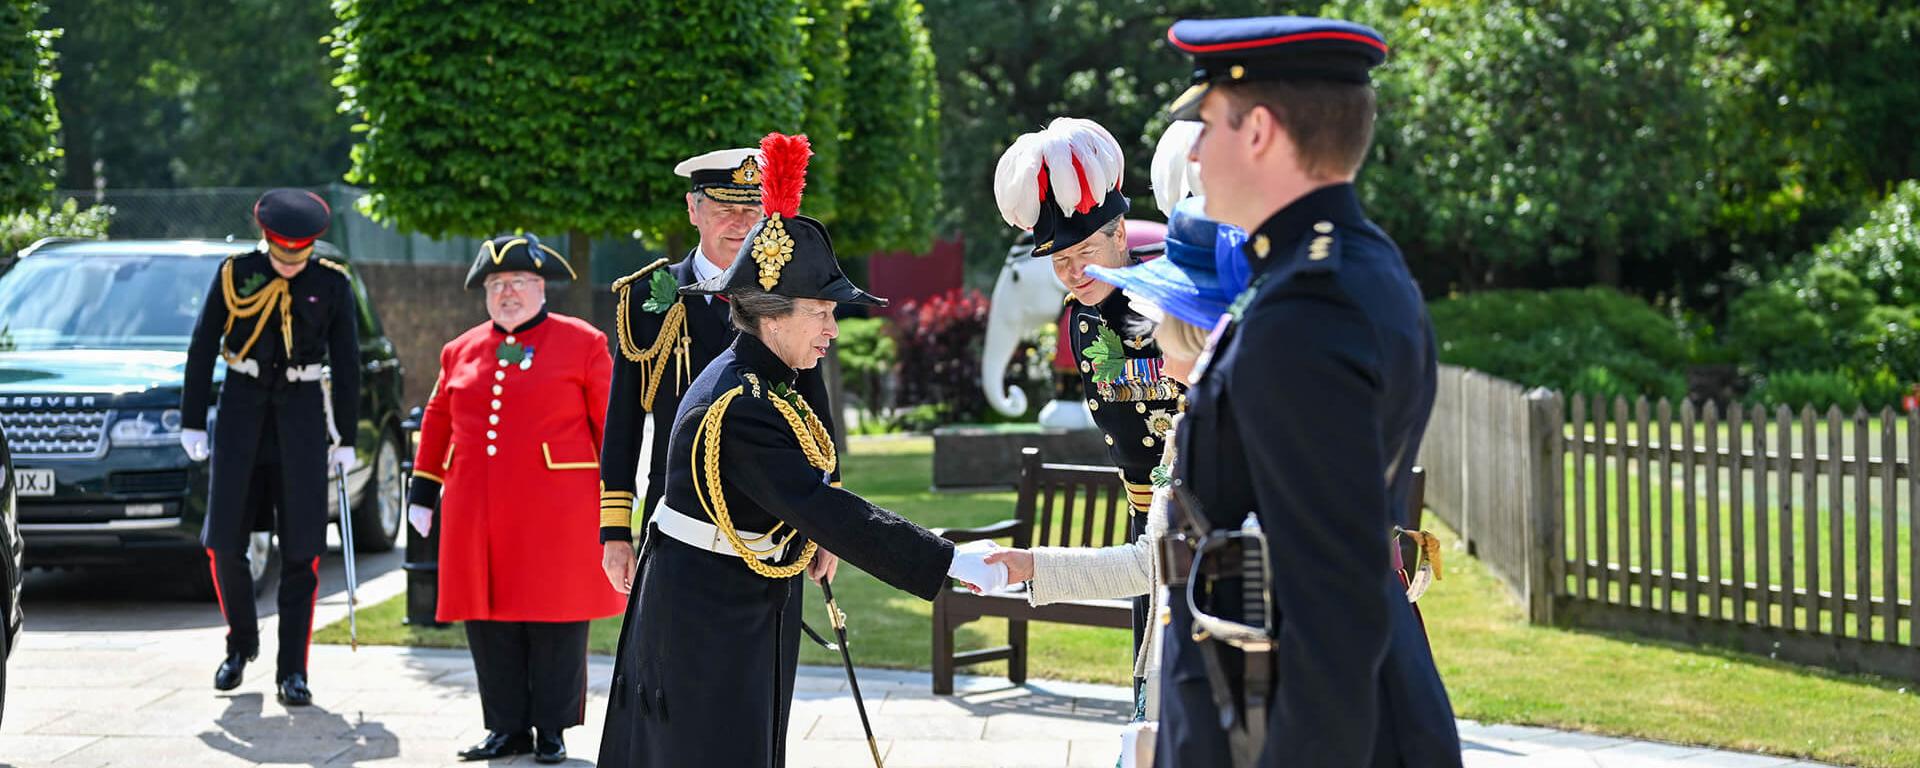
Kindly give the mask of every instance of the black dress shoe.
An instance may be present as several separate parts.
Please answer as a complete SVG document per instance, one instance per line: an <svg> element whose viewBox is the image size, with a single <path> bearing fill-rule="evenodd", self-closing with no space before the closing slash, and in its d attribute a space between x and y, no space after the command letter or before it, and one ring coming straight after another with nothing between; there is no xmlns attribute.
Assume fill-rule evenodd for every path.
<svg viewBox="0 0 1920 768"><path fill-rule="evenodd" d="M242 682L246 665L252 658L251 654L230 653L215 671L214 686L218 691L230 691L238 687Z"/></svg>
<svg viewBox="0 0 1920 768"><path fill-rule="evenodd" d="M535 762L543 764L558 764L566 761L567 754L563 739L559 732L548 733L544 731L538 731L534 747Z"/></svg>
<svg viewBox="0 0 1920 768"><path fill-rule="evenodd" d="M525 731L517 732L490 731L486 738L476 745L458 753L459 759L467 761L478 761L529 753L533 748L532 738Z"/></svg>
<svg viewBox="0 0 1920 768"><path fill-rule="evenodd" d="M295 673L288 676L278 684L277 697L281 704L287 706L306 706L312 704L312 695L307 683L304 673Z"/></svg>

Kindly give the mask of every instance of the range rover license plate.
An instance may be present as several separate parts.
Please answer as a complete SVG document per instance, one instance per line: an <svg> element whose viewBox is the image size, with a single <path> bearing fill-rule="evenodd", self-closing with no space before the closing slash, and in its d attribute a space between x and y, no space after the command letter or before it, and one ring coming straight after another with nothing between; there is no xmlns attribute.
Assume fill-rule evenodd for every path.
<svg viewBox="0 0 1920 768"><path fill-rule="evenodd" d="M53 469L16 469L14 473L18 495L22 497L42 497L55 495L55 474Z"/></svg>

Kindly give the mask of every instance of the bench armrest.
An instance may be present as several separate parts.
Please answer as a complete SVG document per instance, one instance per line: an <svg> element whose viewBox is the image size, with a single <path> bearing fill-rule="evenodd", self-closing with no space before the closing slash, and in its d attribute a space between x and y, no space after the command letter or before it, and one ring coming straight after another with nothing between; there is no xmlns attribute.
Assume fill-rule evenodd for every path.
<svg viewBox="0 0 1920 768"><path fill-rule="evenodd" d="M972 541L1010 537L1025 523L1016 519L1008 519L982 527L946 529L942 528L932 529L933 533L955 543L963 543Z"/></svg>

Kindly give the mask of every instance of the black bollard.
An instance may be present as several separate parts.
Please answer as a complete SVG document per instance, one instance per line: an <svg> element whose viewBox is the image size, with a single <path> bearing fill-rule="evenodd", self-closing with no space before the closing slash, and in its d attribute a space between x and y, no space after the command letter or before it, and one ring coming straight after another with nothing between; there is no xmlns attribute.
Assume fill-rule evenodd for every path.
<svg viewBox="0 0 1920 768"><path fill-rule="evenodd" d="M428 628L448 626L436 620L438 580L438 553L440 533L439 512L436 508L430 535L423 537L409 524L405 525L407 540L403 568L407 576L407 590L405 623L410 626ZM415 453L415 435L419 429L424 409L415 406L402 424L407 457L403 462L403 474L410 484L413 468L412 457Z"/></svg>

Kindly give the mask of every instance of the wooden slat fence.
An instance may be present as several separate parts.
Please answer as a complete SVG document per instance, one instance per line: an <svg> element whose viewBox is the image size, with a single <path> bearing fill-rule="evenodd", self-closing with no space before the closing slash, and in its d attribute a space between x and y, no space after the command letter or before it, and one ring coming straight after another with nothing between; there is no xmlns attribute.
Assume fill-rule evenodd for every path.
<svg viewBox="0 0 1920 768"><path fill-rule="evenodd" d="M1439 394L1421 458L1428 473L1430 509L1461 533L1469 548L1526 599L1533 622L1592 626L1730 646L1820 666L1920 680L1920 536L1920 476L1911 463L1920 452L1920 414L1752 406L1594 399L1523 388L1470 370L1442 366Z"/></svg>

